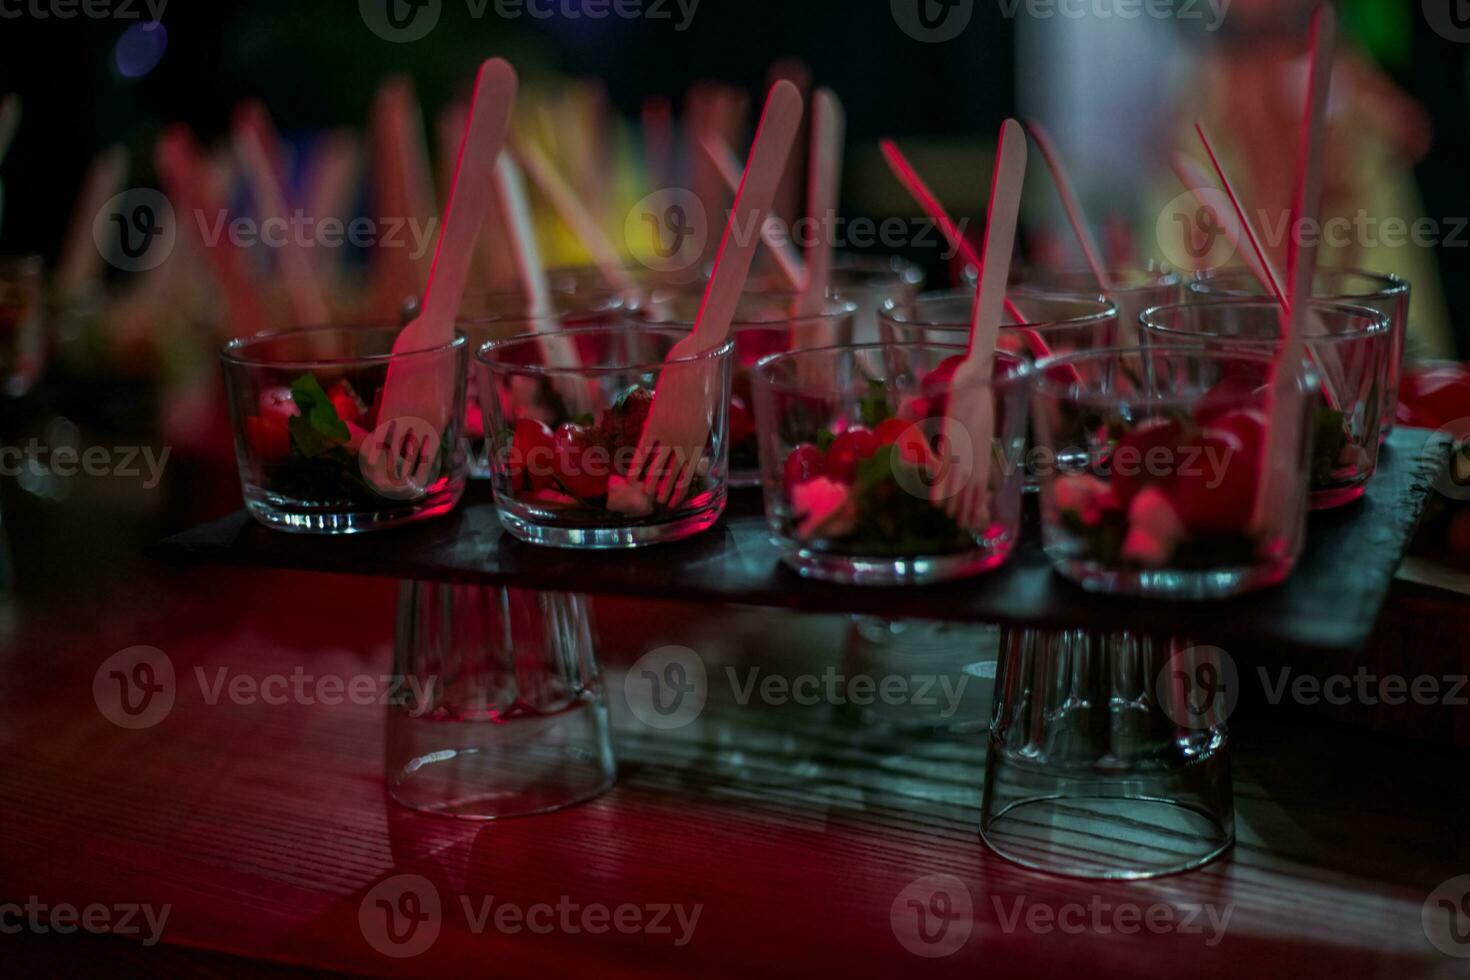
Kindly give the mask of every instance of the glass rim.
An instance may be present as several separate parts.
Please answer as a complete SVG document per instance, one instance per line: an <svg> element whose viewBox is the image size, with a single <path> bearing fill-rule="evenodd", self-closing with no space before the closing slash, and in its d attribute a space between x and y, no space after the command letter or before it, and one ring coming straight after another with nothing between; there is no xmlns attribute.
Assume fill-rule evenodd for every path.
<svg viewBox="0 0 1470 980"><path fill-rule="evenodd" d="M1317 268L1315 276L1355 277L1380 284L1378 289L1362 292L1327 293L1319 294L1314 291L1313 300L1343 303L1350 300L1365 300L1400 297L1410 290L1410 281L1392 273L1378 272L1356 267L1339 268ZM1209 270L1209 276L1197 273L1187 281L1188 288L1196 294L1210 295L1209 283L1215 278L1244 279L1259 287L1258 283L1248 269L1232 267L1222 270ZM1258 293L1223 293L1221 298L1249 298L1267 295L1263 289Z"/></svg>
<svg viewBox="0 0 1470 980"><path fill-rule="evenodd" d="M916 284L923 282L924 276L923 270L918 264L898 255L872 255L863 253L837 252L832 257L831 272L854 273L895 276L900 282Z"/></svg>
<svg viewBox="0 0 1470 980"><path fill-rule="evenodd" d="M1181 356L1207 360L1223 360L1255 362L1269 367L1274 364L1274 357L1258 350L1222 350L1199 344L1172 344L1168 345L1141 345L1100 348L1053 356L1039 360L1034 367L1033 392L1058 401L1067 401L1085 405L1114 404L1167 407L1192 406L1204 393L1204 389L1193 395L1148 395L1126 396L1115 393L1077 391L1077 382L1054 380L1051 369L1057 367L1071 367L1080 363L1118 358L1125 355L1150 356ZM1302 366L1302 386L1311 389L1318 385L1317 370L1305 361Z"/></svg>
<svg viewBox="0 0 1470 980"><path fill-rule="evenodd" d="M824 297L823 313L799 316L789 313L762 319L749 319L733 318L730 327L731 331L753 328L771 328L794 323L835 321L847 316L855 316L859 307L855 301L839 297ZM649 319L649 306L638 305L611 312L621 312L627 320L631 320L641 326L682 328L686 332L694 326L695 319L681 317L672 319ZM779 290L743 292L740 300L748 298L752 301L789 298L794 305L800 294L793 291ZM672 291L679 294L695 292L693 287L686 291L676 286ZM696 284L701 295L705 292L705 284ZM658 301L649 298L650 305Z"/></svg>
<svg viewBox="0 0 1470 980"><path fill-rule="evenodd" d="M1150 318L1158 313L1195 310L1263 308L1279 313L1283 307L1276 300L1265 297L1231 297L1190 303L1165 304L1147 309L1139 316L1139 326L1154 335L1170 338L1199 338L1210 343L1233 347L1274 347L1279 341L1278 337L1260 338L1218 335L1180 329L1150 322ZM1387 315L1368 307L1314 298L1309 305L1316 310L1371 320L1370 326L1344 332L1308 336L1304 339L1307 344L1343 344L1361 341L1390 333L1392 324Z"/></svg>
<svg viewBox="0 0 1470 980"><path fill-rule="evenodd" d="M571 367L554 367L542 364L513 364L491 357L495 352L523 344L538 344L548 335L543 333L527 333L512 337L488 341L479 347L475 355L476 362L493 371L543 377L556 376L588 377L631 372L653 372L675 365L695 364L727 356L734 350L734 339L728 336L721 344L704 351L670 360L665 359L649 362L631 362L626 364ZM667 337L676 343L690 335L690 331L676 326L654 325L630 327L624 324L582 327L557 331L553 336L573 339L583 336L610 334L623 336L636 333Z"/></svg>
<svg viewBox="0 0 1470 980"><path fill-rule="evenodd" d="M1060 295L1074 295L1064 290L1059 290L1056 284L1047 282L1048 278L1065 278L1073 276L1084 278L1096 287L1096 295L1104 296L1110 293L1128 293L1181 285L1187 280L1179 270L1151 270L1138 267L1107 265L1103 271L1115 284L1111 290L1103 289L1088 266L1072 266L1054 269L1042 267L1022 267L1008 284L1008 288L1029 292L1054 292ZM1142 282L1117 284L1118 276L1131 277L1140 274L1146 278ZM1093 295L1090 287L1086 292L1079 292L1075 295Z"/></svg>
<svg viewBox="0 0 1470 980"><path fill-rule="evenodd" d="M1121 316L1116 303L1100 294L1094 297L1083 294L1039 294L1032 294L1038 298L1049 298L1058 303L1092 304L1100 308L1094 312L1063 319L1000 324L1000 330L1029 330L1033 332L1098 325ZM905 330L925 329L963 331L969 332L970 320L968 314L964 322L914 319L910 320L900 319L894 314L906 303L890 297L881 304L878 311L879 318ZM924 293L905 302L916 308L922 304L946 301L961 301L973 306L974 296L972 290L956 289Z"/></svg>
<svg viewBox="0 0 1470 980"><path fill-rule="evenodd" d="M762 357L749 371L752 381L771 390L787 394L852 395L852 391L832 385L818 385L793 381L783 381L773 377L773 369L781 363L794 362L802 357L820 354L831 355L848 352L921 350L928 349L963 355L968 348L963 345L931 343L875 343L836 345L775 353ZM997 349L993 356L1009 361L1012 369L999 380L1008 386L1024 384L1033 373L1033 365L1022 356ZM995 377L966 384L961 389L997 387ZM911 387L912 391L919 393L932 390L940 390L938 386L925 386L921 383ZM946 382L942 390L952 390L954 386Z"/></svg>
<svg viewBox="0 0 1470 980"><path fill-rule="evenodd" d="M306 369L352 365L370 365L423 357L455 350L468 346L468 337L457 329L453 339L446 343L400 352L390 351L380 354L334 357L305 357L274 359L246 356L243 352L249 347L276 341L305 339L340 334L359 336L371 333L400 333L403 327L390 321L379 321L359 324L317 326L268 331L229 340L219 350L221 361L234 366L253 367Z"/></svg>

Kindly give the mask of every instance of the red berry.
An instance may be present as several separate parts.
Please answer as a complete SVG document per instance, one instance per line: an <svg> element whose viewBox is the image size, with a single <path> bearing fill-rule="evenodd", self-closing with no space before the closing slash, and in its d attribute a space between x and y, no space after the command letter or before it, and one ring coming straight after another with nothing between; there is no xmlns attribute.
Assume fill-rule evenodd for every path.
<svg viewBox="0 0 1470 980"><path fill-rule="evenodd" d="M1232 431L1213 427L1188 440L1188 445L1180 447L1176 475L1170 487L1170 494L1182 520L1192 530L1208 532L1233 532L1246 530L1251 518L1255 499L1257 463L1248 455L1242 440Z"/></svg>
<svg viewBox="0 0 1470 980"><path fill-rule="evenodd" d="M895 418L887 420L879 425L874 432L880 446L894 444L901 460L906 463L916 466L922 464L930 455L926 439L921 427L907 420Z"/></svg>
<svg viewBox="0 0 1470 980"><path fill-rule="evenodd" d="M546 489L555 486L556 460L554 438L550 428L541 421L527 418L516 421L507 462L513 485L518 489L528 483L533 490Z"/></svg>
<svg viewBox="0 0 1470 980"><path fill-rule="evenodd" d="M1194 411L1194 419L1197 424L1203 426L1211 425L1220 417L1233 412L1260 407L1265 401L1265 384L1256 377L1239 374L1231 374L1224 377L1208 390L1197 402Z"/></svg>
<svg viewBox="0 0 1470 980"><path fill-rule="evenodd" d="M259 412L260 416L277 416L283 419L299 415L301 410L295 404L291 389L287 387L274 387L263 390L260 394L258 400Z"/></svg>
<svg viewBox="0 0 1470 980"><path fill-rule="evenodd" d="M833 480L846 483L852 481L858 464L873 455L879 447L879 442L873 432L863 427L854 427L837 436L827 452L825 460L826 474Z"/></svg>
<svg viewBox="0 0 1470 980"><path fill-rule="evenodd" d="M732 445L738 445L753 437L755 433L755 424L753 416L745 401L738 396L731 396L729 411L729 436Z"/></svg>
<svg viewBox="0 0 1470 980"><path fill-rule="evenodd" d="M1177 462L1178 445L1184 434L1184 427L1180 422L1169 419L1151 419L1136 426L1124 435L1111 456L1111 490L1125 509L1137 492L1150 483L1165 482L1171 478Z"/></svg>
<svg viewBox="0 0 1470 980"><path fill-rule="evenodd" d="M789 453L783 465L783 488L788 495L798 486L824 474L826 457L818 447L809 443L802 443Z"/></svg>
<svg viewBox="0 0 1470 980"><path fill-rule="evenodd" d="M567 422L557 429L554 437L556 477L572 495L587 500L605 496L611 472L611 455L605 446L595 439L591 428Z"/></svg>
<svg viewBox="0 0 1470 980"><path fill-rule="evenodd" d="M1402 424L1428 428L1437 428L1470 416L1470 369L1463 365L1435 363L1405 373L1401 386L1397 420Z"/></svg>
<svg viewBox="0 0 1470 980"><path fill-rule="evenodd" d="M254 458L263 462L276 462L288 456L290 452L289 416L279 413L256 416L249 416L244 421L246 441Z"/></svg>
<svg viewBox="0 0 1470 980"><path fill-rule="evenodd" d="M345 422L352 422L356 424L361 424L363 417L366 413L366 409L349 382L345 379L341 379L332 385L328 392L328 396L337 412L339 418Z"/></svg>

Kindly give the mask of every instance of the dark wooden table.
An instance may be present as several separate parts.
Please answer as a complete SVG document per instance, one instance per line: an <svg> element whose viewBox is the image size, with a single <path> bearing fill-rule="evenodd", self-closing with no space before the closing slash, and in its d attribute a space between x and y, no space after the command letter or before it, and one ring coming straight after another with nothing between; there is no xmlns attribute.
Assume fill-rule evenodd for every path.
<svg viewBox="0 0 1470 980"><path fill-rule="evenodd" d="M1193 874L1133 885L1064 880L1026 872L987 853L975 834L985 751L984 735L916 735L866 724L829 706L759 707L714 698L698 726L654 733L631 718L618 693L627 664L658 644L687 644L712 661L788 673L835 665L848 618L630 601L601 601L597 608L621 765L619 785L596 801L548 816L489 824L425 817L386 801L381 777L384 709L375 706L209 701L219 672L256 681L301 670L316 679L387 673L396 587L390 581L299 573L135 568L106 590L7 607L0 679L0 895L50 903L168 906L160 954L132 942L25 935L17 961L54 974L86 965L200 973L261 972L261 963L380 975L817 976L1281 976L1402 977L1462 975L1469 961L1450 959L1427 942L1419 917L1432 888L1469 870L1463 796L1470 763L1463 751L1360 733L1287 708L1243 709L1233 720L1239 844L1226 860ZM690 942L648 933L517 935L475 928L473 916L491 896L498 903L701 908ZM175 705L158 725L130 732L107 720L94 697L94 675L112 653L140 643L163 650L178 679ZM425 877L444 901L438 936L420 956L392 960L369 945L360 916L374 889L405 874ZM968 936L951 956L921 959L899 943L908 888L936 873L956 877L971 897ZM1169 928L1123 932L1149 911Z"/></svg>

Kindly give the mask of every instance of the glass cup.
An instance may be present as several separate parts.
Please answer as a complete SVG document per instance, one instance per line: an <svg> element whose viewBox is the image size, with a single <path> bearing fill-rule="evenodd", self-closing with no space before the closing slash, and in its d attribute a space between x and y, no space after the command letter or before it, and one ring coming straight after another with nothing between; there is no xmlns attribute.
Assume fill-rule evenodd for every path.
<svg viewBox="0 0 1470 980"><path fill-rule="evenodd" d="M1308 478L1316 414L1311 398L1301 398L1298 465L1290 467L1275 505L1259 520L1255 514L1267 398L1258 385L1270 368L1270 357L1259 351L1207 350L1201 347L1146 346L1089 352L1047 359L1036 366L1032 416L1039 448L1047 461L1041 489L1043 545L1055 568L1090 591L1205 599L1236 594L1281 582L1292 570L1303 545ZM1316 386L1316 377L1308 369L1302 383Z"/></svg>
<svg viewBox="0 0 1470 980"><path fill-rule="evenodd" d="M1386 440L1395 425L1411 298L1411 284L1397 276L1354 269L1332 269L1318 268L1314 278L1313 295L1316 300L1342 305L1369 307L1388 318L1390 334L1386 381L1383 390L1381 440ZM1201 272L1189 282L1190 298L1220 299L1266 296L1266 291L1246 269Z"/></svg>
<svg viewBox="0 0 1470 980"><path fill-rule="evenodd" d="M249 513L269 527L304 533L343 534L380 528L448 513L458 503L466 484L467 464L461 437L468 342L462 334L441 346L396 353L397 327L352 326L264 334L232 341L221 352L243 492ZM391 371L413 390L433 392L440 397L415 409L419 414L380 418L383 393ZM390 447L401 455L390 459Z"/></svg>
<svg viewBox="0 0 1470 980"><path fill-rule="evenodd" d="M1143 879L1197 868L1221 856L1235 840L1227 717L1239 693L1225 651L1180 640L1125 634L1009 629L1002 631L987 755L979 835L991 849L1014 863L1051 874L1103 879Z"/></svg>
<svg viewBox="0 0 1470 980"><path fill-rule="evenodd" d="M732 371L730 417L730 485L749 488L760 484L760 466L753 412L750 374L758 361L771 354L791 351L794 337L803 337L803 346L820 347L852 344L856 306L852 300L831 298L826 301L821 315L797 319L792 314L797 295L788 292L764 291L742 294L731 327L734 349ZM647 302L629 315L633 324L668 324L691 330L703 301L704 286L692 288L654 290Z"/></svg>
<svg viewBox="0 0 1470 980"><path fill-rule="evenodd" d="M1311 504L1314 510L1340 506L1360 498L1376 468L1381 438L1383 400L1392 348L1388 319L1372 309L1314 301L1306 349L1321 384L1315 396L1316 450L1311 462ZM1142 320L1145 344L1202 344L1211 350L1258 350L1268 354L1275 349L1281 326L1281 307L1272 300L1212 300L1148 310Z"/></svg>
<svg viewBox="0 0 1470 980"><path fill-rule="evenodd" d="M398 803L427 812L468 819L493 819L547 812L593 798L612 786L616 773L603 679L597 660L597 639L588 599L581 595L468 585L404 581L400 590L392 695L389 701L385 759L388 791Z"/></svg>
<svg viewBox="0 0 1470 980"><path fill-rule="evenodd" d="M1117 330L1118 319L1115 304L1099 296L1044 295L1037 293L1013 298L1019 312L1026 316L1027 323L1016 323L1009 311L1005 314L998 340L999 349L1034 363L1039 358L1108 347ZM956 290L922 295L907 304L886 301L879 315L881 342L896 344L921 343L967 345L975 297L973 291ZM1024 488L1027 493L1036 492L1041 480L1034 464L1027 459ZM1036 440L1030 439L1027 446L1034 446Z"/></svg>
<svg viewBox="0 0 1470 980"><path fill-rule="evenodd" d="M601 315L635 305L650 286L631 271L628 278L636 284L631 293L610 284L600 270L589 267L547 270L545 276L553 313L569 319L574 325L586 325L579 322L584 318L595 320ZM525 294L517 290L467 291L457 314L464 321L485 323L499 319L524 319L530 315Z"/></svg>
<svg viewBox="0 0 1470 980"><path fill-rule="evenodd" d="M873 343L879 339L878 314L884 303L890 300L900 303L910 302L922 292L924 281L923 271L916 265L901 258L852 255L837 255L834 260L828 292L835 297L852 301L857 305L853 338L854 343Z"/></svg>
<svg viewBox="0 0 1470 980"><path fill-rule="evenodd" d="M0 257L0 384L6 397L20 397L29 392L39 378L43 369L46 350L43 308L42 260L37 256Z"/></svg>
<svg viewBox="0 0 1470 980"><path fill-rule="evenodd" d="M915 584L958 578L993 569L1005 561L1020 536L1021 451L1024 445L1029 366L1020 358L997 352L992 379L956 387L951 378L963 347L914 344L835 347L775 355L760 362L753 376L766 518L785 563L804 576L845 583L884 585ZM961 466L967 477L981 460L988 460L988 505L980 508L975 526L964 526L945 511L950 499L933 500L945 466ZM953 397L990 401L994 430L946 441L944 415Z"/></svg>
<svg viewBox="0 0 1470 980"><path fill-rule="evenodd" d="M642 327L620 324L509 338L484 345L477 358L477 381L489 446L490 474L501 522L515 536L530 543L569 548L602 549L634 547L682 539L713 526L725 508L728 484L729 416L732 340L712 350L665 361L687 330L675 327ZM695 466L692 485L675 506L660 503L640 482L627 479L659 380L675 370L681 375L677 388L693 401L679 406L676 415L688 419L700 445Z"/></svg>
<svg viewBox="0 0 1470 980"><path fill-rule="evenodd" d="M458 320L455 328L465 334L473 351L478 351L489 343L539 333L559 332L580 327L605 326L616 322L621 313L614 310L604 313L556 313L543 316L533 316L522 313L487 314ZM478 383L468 383L464 424L471 477L488 480L490 474L489 446L484 426L485 417L480 402L480 392ZM597 351L589 347L581 352L584 358L596 356ZM519 296L513 299L519 304ZM584 338L584 345L590 343Z"/></svg>

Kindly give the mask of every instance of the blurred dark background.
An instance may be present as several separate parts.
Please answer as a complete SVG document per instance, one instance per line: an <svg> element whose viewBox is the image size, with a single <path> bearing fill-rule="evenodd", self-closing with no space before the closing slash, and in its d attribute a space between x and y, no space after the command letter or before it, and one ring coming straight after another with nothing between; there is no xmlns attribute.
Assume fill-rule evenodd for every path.
<svg viewBox="0 0 1470 980"><path fill-rule="evenodd" d="M1028 17L1026 3L974 0L966 30L947 43L925 43L906 34L888 0L699 0L691 16L673 0L654 6L661 17L591 19L557 12L584 9L584 0L538 0L550 18L501 16L505 1L440 0L438 22L426 39L394 44L369 30L359 4L346 0L310 4L280 0L221 3L175 0L162 10L167 43L138 37L142 0L94 6L115 16L85 17L65 0L8 0L0 17L0 91L18 91L26 102L23 129L1 171L7 192L0 251L55 253L86 165L101 146L122 141L145 166L161 125L185 121L206 141L222 134L234 104L249 96L263 99L288 137L326 125L363 124L378 81L396 71L412 76L428 114L462 89L476 62L491 53L509 56L528 79L574 76L602 79L613 107L632 120L647 95L668 96L676 107L691 83L710 77L758 94L775 60L795 57L809 65L814 82L835 88L847 103L853 159L882 135L915 140L988 143L1002 117L1018 110L1018 34L1073 27L1057 18ZM1385 75L1425 107L1434 129L1433 148L1414 170L1425 214L1447 218L1470 215L1466 44L1437 31L1415 4L1398 0L1353 0L1340 4L1346 35ZM1137 48L1138 62L1194 56L1213 45L1249 44L1259 3L1236 0L1221 31L1205 32L1182 16L1174 27L1181 40L1162 49L1153 30ZM1452 324L1465 324L1470 313L1469 235L1436 256ZM1060 73L1063 66L1044 56L1021 67L1023 81ZM887 203L853 199L850 178L848 207L861 211ZM1201 0L1187 0L1179 11L1207 7ZM152 176L133 173L134 185ZM1157 92L1160 99L1189 93Z"/></svg>

